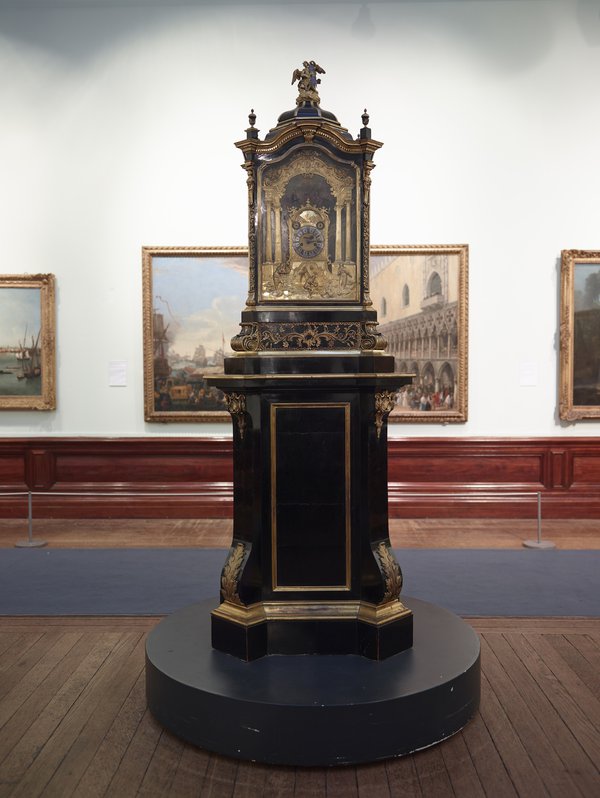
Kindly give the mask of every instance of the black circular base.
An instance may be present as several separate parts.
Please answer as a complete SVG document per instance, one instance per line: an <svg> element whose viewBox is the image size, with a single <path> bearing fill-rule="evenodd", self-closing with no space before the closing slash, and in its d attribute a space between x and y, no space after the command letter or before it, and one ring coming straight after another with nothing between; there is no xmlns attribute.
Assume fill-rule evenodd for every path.
<svg viewBox="0 0 600 798"><path fill-rule="evenodd" d="M218 603L216 599L189 606L165 619L149 634L146 647L146 689L149 708L159 722L175 734L196 745L227 756L275 764L313 766L354 764L407 754L439 742L463 728L479 706L480 684L479 639L471 627L451 612L420 600L403 597L403 601L414 613L414 647L380 662L353 655L267 656L249 663L211 649L210 612Z"/></svg>

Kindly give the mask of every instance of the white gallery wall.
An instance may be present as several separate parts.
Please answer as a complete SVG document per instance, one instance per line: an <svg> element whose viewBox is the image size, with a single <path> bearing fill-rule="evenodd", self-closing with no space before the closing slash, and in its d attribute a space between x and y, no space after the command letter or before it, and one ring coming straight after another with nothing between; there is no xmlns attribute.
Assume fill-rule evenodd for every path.
<svg viewBox="0 0 600 798"><path fill-rule="evenodd" d="M562 248L600 249L600 0L434 0L355 2L243 2L231 0L0 0L0 273L53 272L57 280L57 411L44 413L3 411L0 416L1 435L229 435L229 424L145 424L143 416L141 245L244 245L247 233L245 177L233 142L242 138L251 106L262 136L295 101L291 72L306 59L314 59L327 70L320 88L322 104L356 135L367 106L374 138L384 142L373 177L371 241L378 244L469 244L469 422L459 425L420 424L392 426L392 436L501 436L600 435L600 422L562 424L557 420L559 260ZM127 361L127 387L108 387L109 362ZM537 385L521 386L522 369L537 371Z"/></svg>

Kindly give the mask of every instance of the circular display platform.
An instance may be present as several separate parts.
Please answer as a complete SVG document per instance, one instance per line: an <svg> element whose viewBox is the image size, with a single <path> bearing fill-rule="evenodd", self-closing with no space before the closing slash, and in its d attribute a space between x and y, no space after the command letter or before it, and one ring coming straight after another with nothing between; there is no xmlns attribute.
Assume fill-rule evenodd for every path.
<svg viewBox="0 0 600 798"><path fill-rule="evenodd" d="M198 746L228 756L273 764L313 766L354 764L407 754L439 742L460 730L478 709L480 689L479 640L473 629L455 614L432 604L403 596L403 603L414 612L414 647L380 662L353 655L268 656L248 663L211 648L210 613L218 604L217 598L184 608L165 619L149 634L146 647L146 688L149 708L158 721L176 735Z"/></svg>

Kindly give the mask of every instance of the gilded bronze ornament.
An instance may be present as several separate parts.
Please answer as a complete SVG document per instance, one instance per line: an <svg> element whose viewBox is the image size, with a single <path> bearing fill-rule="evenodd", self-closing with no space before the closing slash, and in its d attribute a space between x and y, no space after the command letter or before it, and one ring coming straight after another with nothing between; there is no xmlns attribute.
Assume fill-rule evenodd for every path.
<svg viewBox="0 0 600 798"><path fill-rule="evenodd" d="M395 392L386 390L375 393L375 424L377 432L377 438L380 438L384 420L395 407L396 397Z"/></svg>
<svg viewBox="0 0 600 798"><path fill-rule="evenodd" d="M241 602L238 591L239 580L245 555L245 547L243 543L239 542L231 548L222 572L221 579L221 591L223 600L234 604L241 605Z"/></svg>
<svg viewBox="0 0 600 798"><path fill-rule="evenodd" d="M379 562L385 581L385 591L383 601L390 601L399 599L403 581L400 568L390 548L382 540L377 547L376 551Z"/></svg>
<svg viewBox="0 0 600 798"><path fill-rule="evenodd" d="M242 439L244 439L246 424L246 398L244 394L238 393L224 393L228 410L232 416L237 422L239 432Z"/></svg>
<svg viewBox="0 0 600 798"><path fill-rule="evenodd" d="M306 102L312 103L318 105L321 101L316 87L321 83L321 79L317 77L317 74L325 74L325 70L321 67L313 60L309 61L304 61L302 69L295 69L292 76L292 86L297 80L299 93L295 104L300 105Z"/></svg>

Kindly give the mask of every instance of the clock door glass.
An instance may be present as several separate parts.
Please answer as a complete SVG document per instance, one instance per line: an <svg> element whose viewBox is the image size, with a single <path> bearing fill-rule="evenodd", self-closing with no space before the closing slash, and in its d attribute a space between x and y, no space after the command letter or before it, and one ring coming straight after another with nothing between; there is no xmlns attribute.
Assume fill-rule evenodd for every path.
<svg viewBox="0 0 600 798"><path fill-rule="evenodd" d="M357 257L361 251L356 209L360 198L359 169L355 164L345 164L314 146L293 148L289 154L274 162L267 162L259 168L257 258L260 300L272 302L354 302L360 299Z"/></svg>

